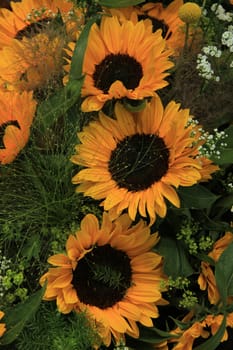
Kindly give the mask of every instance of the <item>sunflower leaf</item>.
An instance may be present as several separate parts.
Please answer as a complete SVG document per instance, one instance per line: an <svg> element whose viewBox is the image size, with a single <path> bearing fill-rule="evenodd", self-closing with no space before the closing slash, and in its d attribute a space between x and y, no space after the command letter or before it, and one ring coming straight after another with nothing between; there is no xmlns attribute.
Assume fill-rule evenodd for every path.
<svg viewBox="0 0 233 350"><path fill-rule="evenodd" d="M152 328L140 327L140 333L139 340L143 342L155 344L161 343L167 339L179 337L179 335L175 335L170 333L170 332L163 331L159 329L154 327Z"/></svg>
<svg viewBox="0 0 233 350"><path fill-rule="evenodd" d="M79 97L83 81L83 76L79 80L73 81L69 83L66 87L62 89L45 101L40 104L37 110L37 114L42 124L42 128L46 129L50 128L53 123L57 120L57 118L65 114L77 101Z"/></svg>
<svg viewBox="0 0 233 350"><path fill-rule="evenodd" d="M228 296L233 296L233 243L231 243L224 251L221 255L215 266L215 275L218 288L223 301L227 301L226 300Z"/></svg>
<svg viewBox="0 0 233 350"><path fill-rule="evenodd" d="M198 184L190 187L179 187L178 189L178 193L181 200L181 207L193 209L201 209L210 208L213 203L218 199L218 197L206 188L203 186Z"/></svg>
<svg viewBox="0 0 233 350"><path fill-rule="evenodd" d="M100 0L98 1L99 5L108 7L112 8L117 7L125 7L137 5L145 1L141 0L109 0Z"/></svg>
<svg viewBox="0 0 233 350"><path fill-rule="evenodd" d="M88 21L78 39L76 43L71 62L71 66L69 74L69 82L71 82L74 80L80 79L82 75L82 69L84 57L87 45L88 40L89 32L92 26L96 21L98 18L99 20L99 15L95 15L97 16L92 16L92 18Z"/></svg>
<svg viewBox="0 0 233 350"><path fill-rule="evenodd" d="M172 276L173 278L182 277L186 277L192 275L193 271L192 267L187 256L184 245L182 242L167 236L162 236L156 248L160 254L164 257L164 271L168 276Z"/></svg>
<svg viewBox="0 0 233 350"><path fill-rule="evenodd" d="M26 301L15 306L11 308L4 310L5 314L3 322L6 323L7 331L0 340L0 345L7 345L13 342L18 336L24 327L27 321L34 315L38 308L40 304L46 288L46 283L41 289L29 297Z"/></svg>
<svg viewBox="0 0 233 350"><path fill-rule="evenodd" d="M226 316L225 314L222 322L217 332L207 340L207 341L200 345L194 348L194 350L215 350L218 346L224 334L226 327Z"/></svg>

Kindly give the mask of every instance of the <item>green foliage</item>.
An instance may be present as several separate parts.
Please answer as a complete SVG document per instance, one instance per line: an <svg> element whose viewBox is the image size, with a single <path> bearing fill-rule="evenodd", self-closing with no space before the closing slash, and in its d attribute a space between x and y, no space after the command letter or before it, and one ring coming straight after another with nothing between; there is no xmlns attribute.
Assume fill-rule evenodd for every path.
<svg viewBox="0 0 233 350"><path fill-rule="evenodd" d="M183 243L183 242L178 241L174 238L166 236L162 236L159 243L156 247L158 251L164 258L164 270L167 275L173 278L190 276L193 272L193 269L189 261L188 257L187 252Z"/></svg>
<svg viewBox="0 0 233 350"><path fill-rule="evenodd" d="M64 315L57 312L54 304L45 302L40 307L34 318L27 324L20 336L15 343L16 350L43 350L47 349L52 350L91 350L94 343L99 344L100 340L86 317L84 313Z"/></svg>
<svg viewBox="0 0 233 350"><path fill-rule="evenodd" d="M0 340L0 345L6 345L12 343L19 335L28 320L34 315L37 310L39 306L45 290L46 285L45 283L44 287L32 295L24 302L15 306L15 307L7 309L5 312L4 322L6 323L7 327L7 331Z"/></svg>
<svg viewBox="0 0 233 350"><path fill-rule="evenodd" d="M224 251L221 255L215 266L215 275L218 288L223 302L226 303L227 297L229 296L233 296L233 243L231 243Z"/></svg>
<svg viewBox="0 0 233 350"><path fill-rule="evenodd" d="M181 206L182 208L203 209L210 208L212 204L216 201L218 197L213 193L209 191L206 187L203 186L198 184L190 187L180 187L178 190L179 195L181 199Z"/></svg>

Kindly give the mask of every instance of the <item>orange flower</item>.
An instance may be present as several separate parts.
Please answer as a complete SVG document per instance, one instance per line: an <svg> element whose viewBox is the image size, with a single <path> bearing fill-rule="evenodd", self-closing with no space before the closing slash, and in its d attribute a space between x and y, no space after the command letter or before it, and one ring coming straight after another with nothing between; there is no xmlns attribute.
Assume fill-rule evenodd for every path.
<svg viewBox="0 0 233 350"><path fill-rule="evenodd" d="M81 228L75 235L70 235L66 244L67 254L59 254L49 257L48 262L56 267L51 268L41 277L40 282L42 286L47 279L48 283L44 297L45 300L56 300L59 311L63 313L68 313L73 310L77 312L85 311L95 325L100 336L108 347L111 341L111 334L118 342L125 333L137 338L139 333L137 321L148 327L153 326L152 319L159 317L157 306L165 302L162 298L161 291L161 282L165 277L162 272L163 258L151 250L159 240L158 233L150 234L150 228L141 220L134 226L127 215L123 215L113 222L107 213L103 213L102 227L100 227L97 218L91 214L86 215L81 223Z"/></svg>
<svg viewBox="0 0 233 350"><path fill-rule="evenodd" d="M208 298L211 304L217 304L220 298L220 295L217 286L215 277L212 269L209 263L205 262L201 262L201 272L198 278L198 283L200 287L201 290L206 290L207 288L208 294ZM215 243L212 250L207 256L211 257L216 263L223 252L233 241L233 233L229 232L226 232L224 236L215 242Z"/></svg>
<svg viewBox="0 0 233 350"><path fill-rule="evenodd" d="M207 288L208 294L208 298L211 304L217 304L220 298L220 295L217 286L215 277L212 269L209 264L210 263L205 262L201 262L201 273L198 278L198 283L200 287L201 290L206 290Z"/></svg>
<svg viewBox="0 0 233 350"><path fill-rule="evenodd" d="M153 27L156 29L161 28L162 30L163 36L166 40L167 46L172 49L176 51L183 47L184 43L185 36L183 27L185 27L183 23L180 19L178 15L179 9L183 4L183 0L173 0L167 7L163 7L162 2L156 3L148 3L142 6L141 9L152 21Z"/></svg>
<svg viewBox="0 0 233 350"><path fill-rule="evenodd" d="M179 342L173 348L173 350L192 350L193 348L193 344L195 340L196 339L200 337L204 338L208 338L209 334L210 333L205 330L204 329L204 325L200 322L195 322L193 325L184 331L178 328L175 332L177 334L182 333L182 334L179 338L175 339L172 340L175 342Z"/></svg>
<svg viewBox="0 0 233 350"><path fill-rule="evenodd" d="M2 337L6 330L6 326L5 323L0 323L0 337ZM0 311L0 321L4 316L4 312Z"/></svg>
<svg viewBox="0 0 233 350"><path fill-rule="evenodd" d="M4 133L3 134L2 142L5 147L0 149L0 163L3 164L11 163L15 159L19 152L23 149L27 142L29 138L30 132L30 127L32 123L34 117L36 106L36 101L34 101L32 96L32 92L25 92L21 94L14 92L4 92L0 91L0 126Z"/></svg>
<svg viewBox="0 0 233 350"><path fill-rule="evenodd" d="M217 240L213 246L213 247L212 251L208 254L215 262L218 261L219 258L223 252L233 241L233 233L231 232L226 232L224 236L218 240Z"/></svg>
<svg viewBox="0 0 233 350"><path fill-rule="evenodd" d="M214 335L218 330L223 320L223 315L221 314L217 314L219 315L207 315L207 316L202 323L204 326L205 327L210 327L211 331L211 334ZM227 315L226 322L226 327L228 327L233 328L233 312ZM227 330L226 328L223 336L221 340L221 342L228 340L228 335Z"/></svg>
<svg viewBox="0 0 233 350"><path fill-rule="evenodd" d="M180 201L175 188L182 186L192 186L201 180L201 175L199 171L202 167L202 159L198 158L199 135L196 131L196 124L193 130L193 124L186 126L190 117L188 109L180 109L180 105L172 101L164 108L158 96L151 99L142 112L135 114L128 111L118 102L115 106L115 113L116 119L112 119L101 113L99 119L89 124L78 136L81 142L76 148L76 155L72 156L71 162L87 167L79 171L72 179L74 184L78 184L77 191L98 200L105 199L101 204L106 211L110 210L114 218L127 208L130 218L134 220L137 212L144 217L150 216L151 222L155 221L157 213L160 217L165 217L167 211L166 198L176 207L180 207Z"/></svg>
<svg viewBox="0 0 233 350"><path fill-rule="evenodd" d="M174 65L169 59L172 51L166 49L166 42L162 37L160 31L152 32L152 25L148 26L142 21L136 23L126 20L122 23L117 17L103 16L99 27L95 22L91 28L86 49L83 66L83 72L85 75L81 96L85 98L81 107L84 112L99 111L107 101L125 98L136 100L141 100L147 97L155 95L155 91L169 85L164 79L169 73L165 72ZM69 72L70 68L70 60L68 59L68 64L64 69ZM72 44L70 47L71 51L65 51L72 57Z"/></svg>
<svg viewBox="0 0 233 350"><path fill-rule="evenodd" d="M11 44L12 39L24 36L30 34L34 30L36 33L44 22L50 20L55 17L58 12L65 17L73 7L72 3L65 0L23 0L19 2L15 2L11 1L12 11L5 9L1 9L0 24L0 48Z"/></svg>

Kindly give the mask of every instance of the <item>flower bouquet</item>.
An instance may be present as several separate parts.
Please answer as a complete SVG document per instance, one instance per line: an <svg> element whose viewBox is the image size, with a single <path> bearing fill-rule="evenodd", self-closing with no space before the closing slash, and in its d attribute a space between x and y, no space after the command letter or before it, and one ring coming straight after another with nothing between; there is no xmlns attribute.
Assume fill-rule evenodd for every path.
<svg viewBox="0 0 233 350"><path fill-rule="evenodd" d="M55 0L0 1L0 209L0 349L72 350L110 349L119 350L199 350L232 349L233 337L233 170L232 166L233 136L232 112L233 48L233 2L226 0L214 2L209 0L188 2L183 0L161 1L121 0L75 1Z"/></svg>

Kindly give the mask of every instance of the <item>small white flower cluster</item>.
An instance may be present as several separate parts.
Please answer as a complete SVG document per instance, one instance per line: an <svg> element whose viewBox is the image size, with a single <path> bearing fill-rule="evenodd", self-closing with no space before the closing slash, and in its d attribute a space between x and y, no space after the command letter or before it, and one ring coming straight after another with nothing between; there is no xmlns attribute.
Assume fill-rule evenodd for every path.
<svg viewBox="0 0 233 350"><path fill-rule="evenodd" d="M199 130L201 133L200 140L204 140L205 142L204 144L199 147L199 152L201 156L206 156L204 157L210 158L214 156L215 158L220 159L221 154L221 150L228 146L226 142L224 142L224 141L228 135L223 131L219 131L216 129L213 130L214 133L212 134L209 133L200 128Z"/></svg>
<svg viewBox="0 0 233 350"><path fill-rule="evenodd" d="M217 48L217 47L213 45L209 45L202 48L202 52L197 55L197 63L196 68L198 71L198 75L207 80L213 80L217 82L221 81L220 80L220 76L216 75L215 74L210 61L209 62L209 57L217 58L221 57L222 51Z"/></svg>
<svg viewBox="0 0 233 350"><path fill-rule="evenodd" d="M2 256L2 253L0 249L0 258L1 256L0 265L0 298L2 298L4 294L5 289L2 282L6 272L9 268L11 264L11 260L6 258L5 256Z"/></svg>
<svg viewBox="0 0 233 350"><path fill-rule="evenodd" d="M233 13L229 12L225 12L227 11L223 8L223 6L217 3L213 3L211 7L212 12L214 12L217 18L222 21L231 22L233 21Z"/></svg>
<svg viewBox="0 0 233 350"><path fill-rule="evenodd" d="M223 33L221 39L222 44L228 47L230 52L233 53L233 25L229 25L226 31L224 32Z"/></svg>
<svg viewBox="0 0 233 350"><path fill-rule="evenodd" d="M30 22L32 23L38 21L38 17L40 20L43 16L48 19L48 18L52 18L56 16L56 13L53 13L52 10L48 9L44 7L43 8L37 9L33 9L26 17L25 22Z"/></svg>

